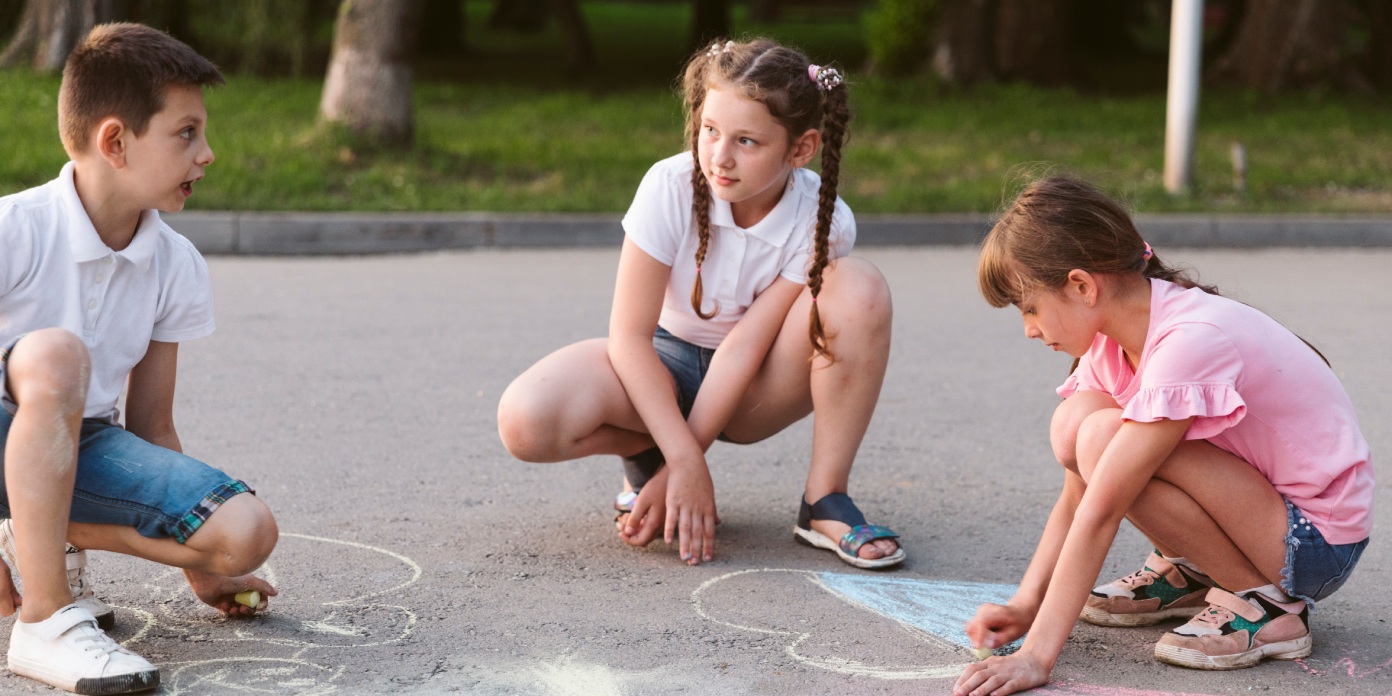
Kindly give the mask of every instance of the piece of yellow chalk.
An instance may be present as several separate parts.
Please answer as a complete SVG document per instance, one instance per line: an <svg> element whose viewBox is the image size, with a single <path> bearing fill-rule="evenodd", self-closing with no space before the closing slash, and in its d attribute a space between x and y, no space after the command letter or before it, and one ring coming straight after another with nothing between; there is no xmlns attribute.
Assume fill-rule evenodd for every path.
<svg viewBox="0 0 1392 696"><path fill-rule="evenodd" d="M238 603L251 608L258 608L261 600L261 596L258 590L248 590L235 595L234 599Z"/></svg>
<svg viewBox="0 0 1392 696"><path fill-rule="evenodd" d="M971 651L977 660L983 660L993 655L992 649L984 647L974 648Z"/></svg>

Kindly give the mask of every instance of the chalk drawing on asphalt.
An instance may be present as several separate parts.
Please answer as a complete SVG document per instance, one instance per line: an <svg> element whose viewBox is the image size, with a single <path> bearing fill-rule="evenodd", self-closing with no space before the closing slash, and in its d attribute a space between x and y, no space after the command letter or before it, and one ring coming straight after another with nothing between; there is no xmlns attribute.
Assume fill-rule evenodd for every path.
<svg viewBox="0 0 1392 696"><path fill-rule="evenodd" d="M904 579L787 569L755 569L724 574L705 582L690 595L696 613L713 622L749 632L787 636L789 640L783 651L799 663L843 674L865 676L886 680L935 679L958 676L971 660L967 650L971 647L962 627L982 602L1004 603L1016 591L1013 585ZM745 603L760 590L753 586L770 578L775 573L790 604L801 600L816 601L805 592L828 594L841 602L874 613L895 623L927 649L917 651L924 656L923 663L880 664L828 654L817 654L807 643L819 626L753 625L745 618L726 618L713 608L712 597L723 591L742 596Z"/></svg>
<svg viewBox="0 0 1392 696"><path fill-rule="evenodd" d="M275 554L258 572L281 592L270 611L253 620L209 619L205 613L191 614L187 611L188 587L180 570L169 568L145 580L142 588L156 610L118 605L121 624L138 623L138 629L121 643L140 652L139 643L160 640L218 644L219 658L191 660L158 660L165 694L201 693L288 694L315 696L336 693L343 670L341 651L401 643L410 638L418 618L413 610L384 600L418 582L423 571L413 559L387 549L352 541L283 532ZM307 559L291 573L279 567L277 561L293 556ZM363 577L357 585L343 581Z"/></svg>

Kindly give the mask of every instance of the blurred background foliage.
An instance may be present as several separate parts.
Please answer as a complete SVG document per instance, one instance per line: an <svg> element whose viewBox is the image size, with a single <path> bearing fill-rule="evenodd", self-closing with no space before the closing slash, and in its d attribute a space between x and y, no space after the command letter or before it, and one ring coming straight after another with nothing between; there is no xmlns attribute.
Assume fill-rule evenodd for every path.
<svg viewBox="0 0 1392 696"><path fill-rule="evenodd" d="M1057 168L1092 178L1142 211L1392 212L1392 129L1388 129L1388 33L1392 4L1386 0L1207 0L1205 19L1205 79L1192 195L1174 198L1161 188L1169 2L1165 0L385 0L425 4L412 59L415 141L397 150L323 122L318 110L341 3L337 0L0 0L0 37L18 36L32 4L86 1L99 19L129 19L155 25L185 40L223 67L230 83L208 93L217 163L190 203L190 208L260 210L407 210L622 211L648 165L681 149L681 111L672 83L693 45L712 36L769 36L804 49L815 62L838 64L848 71L856 115L846 153L842 194L858 213L994 211L1022 177ZM52 118L58 78L11 56L12 69L0 72L0 118L11 136L9 156L0 161L0 193L48 181L65 160ZM1239 141L1249 157L1244 179L1236 180L1229 153Z"/></svg>

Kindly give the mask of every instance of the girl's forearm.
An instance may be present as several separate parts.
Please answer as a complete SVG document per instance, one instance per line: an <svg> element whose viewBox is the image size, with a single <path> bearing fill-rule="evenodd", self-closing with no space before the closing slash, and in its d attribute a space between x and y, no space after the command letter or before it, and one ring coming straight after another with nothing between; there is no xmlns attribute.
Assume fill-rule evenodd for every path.
<svg viewBox="0 0 1392 696"><path fill-rule="evenodd" d="M1092 586L1096 580L1119 527L1120 518L1107 514L1080 510L1075 516L1048 584L1048 589L1023 646L1022 651L1028 651L1051 669L1059 656L1076 622Z"/></svg>
<svg viewBox="0 0 1392 696"><path fill-rule="evenodd" d="M699 459L705 450L696 440L682 415L677 403L670 376L652 346L651 341L611 336L609 348L610 361L630 400L647 430L669 462L677 462L680 467L694 458Z"/></svg>
<svg viewBox="0 0 1392 696"><path fill-rule="evenodd" d="M1064 486L1056 503L1052 510L1027 570L1011 603L1028 610L1031 615L1036 615L1043 601L1077 508L1082 493L1083 483L1076 473L1065 472Z"/></svg>

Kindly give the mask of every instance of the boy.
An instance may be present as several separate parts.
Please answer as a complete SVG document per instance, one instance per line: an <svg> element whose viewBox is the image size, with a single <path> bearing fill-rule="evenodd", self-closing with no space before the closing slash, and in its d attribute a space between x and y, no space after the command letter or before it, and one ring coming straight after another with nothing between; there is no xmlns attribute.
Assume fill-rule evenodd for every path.
<svg viewBox="0 0 1392 696"><path fill-rule="evenodd" d="M23 605L11 633L7 662L12 671L67 690L93 694L124 693L157 687L160 673L153 665L109 639L91 612L107 610L81 582L82 555L65 564L65 545L125 553L182 569L196 597L230 615L249 615L259 608L235 606L234 594L250 589L272 597L277 591L250 573L270 555L279 534L272 514L243 483L182 454L172 415L178 343L206 336L214 329L207 267L193 246L161 221L157 211L178 212L215 157L206 140L202 87L224 81L215 67L188 46L159 31L133 23L97 26L67 59L58 100L60 138L71 160L53 182L0 199L0 452L0 518L0 539L24 583ZM11 615L21 603L8 571L0 574L0 615ZM118 424L117 399L126 390L125 429Z"/></svg>

